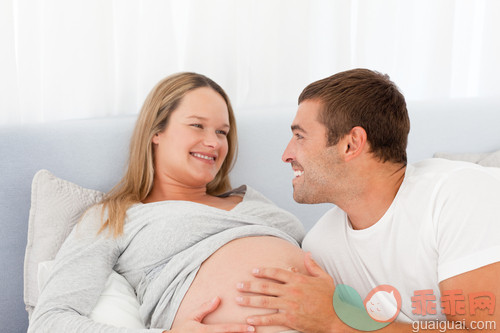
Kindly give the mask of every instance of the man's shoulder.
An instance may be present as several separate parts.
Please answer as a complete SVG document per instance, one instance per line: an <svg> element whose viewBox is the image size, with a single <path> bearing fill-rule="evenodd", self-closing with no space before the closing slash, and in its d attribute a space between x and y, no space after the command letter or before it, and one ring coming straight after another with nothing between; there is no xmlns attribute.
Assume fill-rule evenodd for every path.
<svg viewBox="0 0 500 333"><path fill-rule="evenodd" d="M474 170L480 172L484 172L490 174L496 175L500 175L500 168L492 167L487 167L483 166L473 163L465 161L450 160L441 158L430 158L409 165L408 168L413 169L413 174L417 175L428 174L448 174L464 170Z"/></svg>
<svg viewBox="0 0 500 333"><path fill-rule="evenodd" d="M311 229L309 233L322 233L326 230L339 230L344 228L346 219L346 213L342 210L336 206L326 212L315 224Z"/></svg>
<svg viewBox="0 0 500 333"><path fill-rule="evenodd" d="M447 174L454 171L466 168L476 168L480 166L469 162L457 161L450 160L439 158L430 158L408 165L412 170L412 175L427 175L431 174L436 175Z"/></svg>
<svg viewBox="0 0 500 333"><path fill-rule="evenodd" d="M324 253L326 249L331 248L331 244L338 244L338 237L346 233L342 231L346 229L346 214L339 207L333 207L322 216L307 233L303 241L302 246L305 251L310 251L317 256L317 258L328 254Z"/></svg>
<svg viewBox="0 0 500 333"><path fill-rule="evenodd" d="M446 203L450 199L454 201L483 195L498 197L500 188L500 168L492 168L484 167L471 163L434 158L419 162L414 164L408 165L405 179L398 195L400 208L409 209L412 207L436 207Z"/></svg>
<svg viewBox="0 0 500 333"><path fill-rule="evenodd" d="M462 180L473 179L477 177L482 178L489 178L493 181L500 181L500 168L490 167L485 167L472 163L468 162L448 160L439 158L430 158L432 159L423 160L407 166L407 182L428 180L435 184L450 182L455 182L458 180Z"/></svg>

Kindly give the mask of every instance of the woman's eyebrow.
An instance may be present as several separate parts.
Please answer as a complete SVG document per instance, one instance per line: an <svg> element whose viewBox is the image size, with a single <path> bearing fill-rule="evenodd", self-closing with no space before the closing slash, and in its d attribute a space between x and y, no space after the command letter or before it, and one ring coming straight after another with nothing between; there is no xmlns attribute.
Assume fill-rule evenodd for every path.
<svg viewBox="0 0 500 333"><path fill-rule="evenodd" d="M208 118L200 116L192 115L191 116L187 116L187 118L194 118L200 120L207 120Z"/></svg>
<svg viewBox="0 0 500 333"><path fill-rule="evenodd" d="M194 115L190 115L192 116L188 116L187 119L194 119L203 121L207 121L208 119L208 118L200 116ZM222 127L225 127L230 128L229 124L223 124Z"/></svg>

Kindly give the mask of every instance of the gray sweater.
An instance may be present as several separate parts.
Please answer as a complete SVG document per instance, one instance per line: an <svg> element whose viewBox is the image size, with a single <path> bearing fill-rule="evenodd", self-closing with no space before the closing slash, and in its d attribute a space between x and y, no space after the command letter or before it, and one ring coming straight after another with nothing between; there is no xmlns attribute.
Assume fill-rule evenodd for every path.
<svg viewBox="0 0 500 333"><path fill-rule="evenodd" d="M220 247L234 239L250 236L266 235L277 236L298 245L304 236L303 226L293 215L279 208L259 193L249 187L243 186L225 195L245 193L242 201L231 212L188 201L165 201L146 204L137 204L128 209L123 235L114 239L105 232L95 235L101 224L101 207L97 206L89 210L65 242L57 255L55 266L42 291L32 316L28 332L159 332L170 328L180 303L191 284L201 264ZM95 305L109 275L113 269L124 276L135 289L140 303L140 314L147 327L160 329L134 330L114 327L94 322L87 317Z"/></svg>

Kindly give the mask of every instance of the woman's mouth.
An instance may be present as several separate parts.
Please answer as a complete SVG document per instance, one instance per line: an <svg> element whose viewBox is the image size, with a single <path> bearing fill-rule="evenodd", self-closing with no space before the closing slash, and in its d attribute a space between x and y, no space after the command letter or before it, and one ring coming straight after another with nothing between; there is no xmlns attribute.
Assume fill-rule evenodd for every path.
<svg viewBox="0 0 500 333"><path fill-rule="evenodd" d="M202 159L204 159L210 161L214 161L216 160L216 156L211 155L207 155L199 153L195 153L191 152L190 154L195 157Z"/></svg>

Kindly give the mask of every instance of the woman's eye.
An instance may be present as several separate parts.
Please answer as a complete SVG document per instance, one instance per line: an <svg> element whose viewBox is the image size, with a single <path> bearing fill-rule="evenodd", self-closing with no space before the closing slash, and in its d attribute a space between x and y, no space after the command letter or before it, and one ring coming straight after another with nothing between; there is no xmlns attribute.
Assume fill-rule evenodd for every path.
<svg viewBox="0 0 500 333"><path fill-rule="evenodd" d="M216 132L217 134L221 134L225 136L227 136L227 132L223 130L217 130Z"/></svg>
<svg viewBox="0 0 500 333"><path fill-rule="evenodd" d="M191 126L198 128L202 128L204 127L200 124L191 124Z"/></svg>

